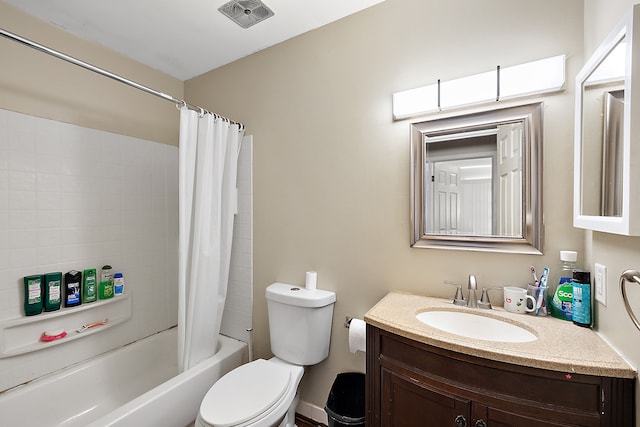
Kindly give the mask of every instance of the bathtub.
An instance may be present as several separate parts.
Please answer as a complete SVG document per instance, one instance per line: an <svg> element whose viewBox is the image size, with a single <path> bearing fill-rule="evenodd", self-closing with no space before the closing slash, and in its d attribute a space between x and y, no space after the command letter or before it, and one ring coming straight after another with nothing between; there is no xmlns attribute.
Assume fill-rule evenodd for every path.
<svg viewBox="0 0 640 427"><path fill-rule="evenodd" d="M32 426L97 427L112 426L125 427L156 426L179 427L190 425L197 415L201 401L212 384L224 374L246 362L248 358L247 347L245 343L220 335L218 353L188 371L178 374L177 363L177 329L173 328L40 378L0 394L0 425L28 427Z"/></svg>

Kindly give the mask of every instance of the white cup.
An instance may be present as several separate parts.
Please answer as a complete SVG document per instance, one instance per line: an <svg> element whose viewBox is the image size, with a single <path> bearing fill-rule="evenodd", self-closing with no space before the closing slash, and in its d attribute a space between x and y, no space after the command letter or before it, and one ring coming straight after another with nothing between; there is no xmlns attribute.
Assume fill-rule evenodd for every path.
<svg viewBox="0 0 640 427"><path fill-rule="evenodd" d="M503 301L505 310L515 313L522 313L531 312L536 309L536 301L534 297L527 294L527 290L516 286L503 287L504 295ZM526 299L531 300L531 304L527 304Z"/></svg>

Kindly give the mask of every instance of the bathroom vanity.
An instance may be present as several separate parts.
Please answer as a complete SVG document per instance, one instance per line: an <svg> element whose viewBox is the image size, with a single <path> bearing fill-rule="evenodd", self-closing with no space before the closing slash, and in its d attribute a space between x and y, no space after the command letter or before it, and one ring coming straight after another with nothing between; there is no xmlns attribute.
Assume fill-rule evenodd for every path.
<svg viewBox="0 0 640 427"><path fill-rule="evenodd" d="M557 319L507 313L500 308L484 310L453 306L449 300L397 292L391 292L366 314L367 338L366 426L450 426L459 427L586 426L633 427L635 413L635 371L594 332ZM538 339L530 342L500 342L464 337L423 324L415 317L420 313L431 310L446 311L465 311L515 324L534 333Z"/></svg>

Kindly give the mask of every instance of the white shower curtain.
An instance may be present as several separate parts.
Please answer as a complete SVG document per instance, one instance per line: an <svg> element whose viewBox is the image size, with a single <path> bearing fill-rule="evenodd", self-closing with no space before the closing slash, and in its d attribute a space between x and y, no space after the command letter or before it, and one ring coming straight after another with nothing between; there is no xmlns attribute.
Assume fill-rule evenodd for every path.
<svg viewBox="0 0 640 427"><path fill-rule="evenodd" d="M199 113L182 106L180 116L179 161L179 299L178 322L178 362L181 373L215 353L226 296L230 264L234 216L237 204L236 186L238 157L243 133L238 126L208 113Z"/></svg>

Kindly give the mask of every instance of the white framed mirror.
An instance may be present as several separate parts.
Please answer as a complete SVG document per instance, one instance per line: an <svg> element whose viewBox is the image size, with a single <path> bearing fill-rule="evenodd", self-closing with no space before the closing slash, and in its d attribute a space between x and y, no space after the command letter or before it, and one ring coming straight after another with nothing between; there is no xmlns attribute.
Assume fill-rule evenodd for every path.
<svg viewBox="0 0 640 427"><path fill-rule="evenodd" d="M411 195L412 247L537 254L541 254L543 243L542 186L542 103L531 104L434 119L411 124Z"/></svg>
<svg viewBox="0 0 640 427"><path fill-rule="evenodd" d="M640 39L640 6L636 5L604 40L576 77L575 131L574 150L574 226L587 229L624 235L640 235Z"/></svg>

